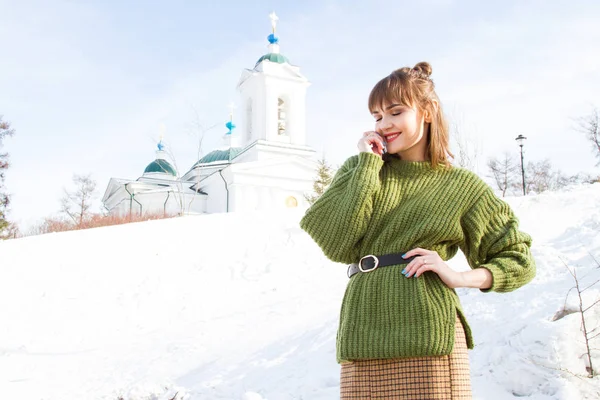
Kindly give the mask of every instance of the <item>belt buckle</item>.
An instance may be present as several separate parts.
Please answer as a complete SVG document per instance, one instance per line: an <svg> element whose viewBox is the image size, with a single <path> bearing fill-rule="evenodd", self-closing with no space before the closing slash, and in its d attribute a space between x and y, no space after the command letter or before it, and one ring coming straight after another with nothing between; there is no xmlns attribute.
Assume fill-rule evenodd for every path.
<svg viewBox="0 0 600 400"><path fill-rule="evenodd" d="M374 255L367 255L363 257L359 260L358 266L360 271L364 273L374 271L379 265L379 259ZM372 258L374 263L373 267L369 268L363 268L363 261L370 258Z"/></svg>

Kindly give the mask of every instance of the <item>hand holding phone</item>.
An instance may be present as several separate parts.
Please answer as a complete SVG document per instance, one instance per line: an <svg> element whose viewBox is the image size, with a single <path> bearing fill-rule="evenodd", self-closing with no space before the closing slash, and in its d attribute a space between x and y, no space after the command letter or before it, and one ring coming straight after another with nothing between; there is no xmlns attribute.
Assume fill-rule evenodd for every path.
<svg viewBox="0 0 600 400"><path fill-rule="evenodd" d="M364 133L362 138L358 141L358 148L360 152L370 152L382 156L387 150L385 141L377 132L373 131L369 131Z"/></svg>

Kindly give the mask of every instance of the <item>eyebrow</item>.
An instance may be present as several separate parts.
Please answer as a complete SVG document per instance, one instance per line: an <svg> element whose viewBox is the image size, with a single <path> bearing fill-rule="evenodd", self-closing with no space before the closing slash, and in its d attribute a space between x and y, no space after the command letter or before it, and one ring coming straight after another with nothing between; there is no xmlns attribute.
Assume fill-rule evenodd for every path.
<svg viewBox="0 0 600 400"><path fill-rule="evenodd" d="M404 106L401 104L391 104L390 106L386 107L385 111L389 110L395 107ZM379 114L379 111L375 111L371 114Z"/></svg>

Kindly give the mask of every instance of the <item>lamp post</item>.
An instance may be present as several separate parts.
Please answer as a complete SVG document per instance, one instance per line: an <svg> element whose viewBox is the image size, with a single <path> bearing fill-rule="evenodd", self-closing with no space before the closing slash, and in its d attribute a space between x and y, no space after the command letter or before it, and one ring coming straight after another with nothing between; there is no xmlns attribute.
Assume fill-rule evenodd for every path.
<svg viewBox="0 0 600 400"><path fill-rule="evenodd" d="M519 135L515 140L519 143L521 154L521 163L522 181L523 195L526 195L525 173L524 168L524 164L523 149L524 143L527 138L520 134Z"/></svg>

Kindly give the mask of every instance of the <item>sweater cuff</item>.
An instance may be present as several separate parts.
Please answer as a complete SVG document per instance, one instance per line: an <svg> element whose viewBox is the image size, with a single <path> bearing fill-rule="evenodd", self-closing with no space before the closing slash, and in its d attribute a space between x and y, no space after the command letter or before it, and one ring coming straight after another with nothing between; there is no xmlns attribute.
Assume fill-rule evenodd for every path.
<svg viewBox="0 0 600 400"><path fill-rule="evenodd" d="M507 287L509 283L509 279L507 279L507 274L501 269L491 264L480 265L479 269L480 268L484 268L489 270L492 276L492 284L490 288L484 289L480 289L480 291L485 293L493 291L498 292L502 292L507 291Z"/></svg>

